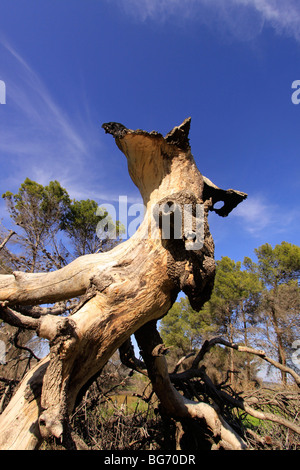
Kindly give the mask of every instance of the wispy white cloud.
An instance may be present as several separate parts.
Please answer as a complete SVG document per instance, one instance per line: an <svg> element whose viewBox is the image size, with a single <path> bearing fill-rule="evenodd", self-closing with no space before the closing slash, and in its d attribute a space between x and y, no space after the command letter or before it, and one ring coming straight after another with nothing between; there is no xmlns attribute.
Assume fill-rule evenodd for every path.
<svg viewBox="0 0 300 470"><path fill-rule="evenodd" d="M136 189L125 191L117 184L118 174L115 162L108 158L103 144L100 123L95 123L87 99L83 99L79 106L80 114L73 113L69 105L68 111L58 104L53 95L55 91L49 89L33 68L10 43L0 38L0 59L5 65L4 70L7 87L7 102L0 118L0 202L2 193L8 190L16 192L26 177L45 185L56 178L68 192L71 198L79 199L93 199L103 206L110 204L118 205L119 193L126 194L128 204L142 202ZM5 208L5 203L3 199L0 205L0 222L2 218L5 226L10 227L10 221ZM126 159L124 158L124 169L126 172Z"/></svg>
<svg viewBox="0 0 300 470"><path fill-rule="evenodd" d="M257 196L250 197L236 208L232 213L232 217L240 219L244 230L245 230L254 236L260 236L264 233L288 233L293 226L295 222L299 220L300 213L299 209L291 206L290 208L281 206L277 204L269 202L265 197L259 195Z"/></svg>
<svg viewBox="0 0 300 470"><path fill-rule="evenodd" d="M24 116L27 116L32 126L48 133L55 132L59 139L62 139L72 147L75 153L87 154L87 149L86 142L79 136L77 131L62 110L58 107L40 78L35 72L13 47L9 43L5 42L3 44L6 49L15 59L17 68L19 69L19 81L11 77L8 90L9 98Z"/></svg>
<svg viewBox="0 0 300 470"><path fill-rule="evenodd" d="M3 166L6 162L6 173L2 172L1 185L3 189L9 189L9 185L20 184L26 176L44 183L56 178L70 176L70 169L80 165L83 160L88 154L88 148L87 143L74 124L57 105L40 78L19 53L7 41L2 41L1 57L5 59L5 81L7 85L7 103L5 109L5 115L0 127L0 153ZM49 177L41 178L42 174ZM62 166L62 157L65 161Z"/></svg>
<svg viewBox="0 0 300 470"><path fill-rule="evenodd" d="M49 88L25 58L4 38L0 37L0 61L6 65L1 71L7 87L7 104L1 109L2 113L0 123L0 197L3 192L9 190L15 193L26 177L45 185L56 179L66 188L71 198L96 200L100 205L107 203L118 203L120 194L126 194L128 204L142 202L138 191L131 182L128 174L128 188L125 180L123 189L119 184L120 180L118 162L108 157L105 145L110 140L105 137L99 122L95 122L93 111L83 89L81 100L76 113L70 105L67 109L62 107L55 98L55 90ZM126 158L118 155L120 162L126 172ZM4 200L0 206L0 219L3 215ZM80 92L76 88L77 98Z"/></svg>
<svg viewBox="0 0 300 470"><path fill-rule="evenodd" d="M300 39L300 5L298 0L284 0L286 1L278 0L234 0L239 4L245 4L250 6L257 10L265 21L270 23L274 27L277 32L286 34L293 37L299 41Z"/></svg>
<svg viewBox="0 0 300 470"><path fill-rule="evenodd" d="M276 214L276 207L269 204L262 198L257 196L255 197L249 198L237 207L233 213L234 217L239 217L242 221L244 229L253 234L259 233L267 228L271 224L274 222L274 214Z"/></svg>
<svg viewBox="0 0 300 470"><path fill-rule="evenodd" d="M198 21L215 28L218 27L222 32L226 30L239 39L250 39L258 35L262 30L265 24L269 25L274 28L276 32L285 34L291 36L300 41L300 5L298 0L183 0L114 0L129 14L142 21L149 19L157 21L165 21L170 19L179 21L196 19Z"/></svg>

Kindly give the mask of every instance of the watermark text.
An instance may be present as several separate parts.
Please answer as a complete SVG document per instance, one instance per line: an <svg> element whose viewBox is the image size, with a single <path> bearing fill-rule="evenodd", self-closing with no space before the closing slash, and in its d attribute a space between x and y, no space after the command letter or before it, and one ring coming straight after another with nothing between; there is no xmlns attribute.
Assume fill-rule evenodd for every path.
<svg viewBox="0 0 300 470"><path fill-rule="evenodd" d="M0 366L2 363L2 365L6 364L5 356L6 350L5 344L1 339L0 342Z"/></svg>
<svg viewBox="0 0 300 470"><path fill-rule="evenodd" d="M292 354L291 358L294 365L300 370L300 338L299 340L295 340L292 345L292 349L295 350Z"/></svg>
<svg viewBox="0 0 300 470"><path fill-rule="evenodd" d="M0 80L0 104L6 104L6 86L4 81L2 80Z"/></svg>
<svg viewBox="0 0 300 470"><path fill-rule="evenodd" d="M108 204L98 207L96 214L100 219L96 229L96 234L100 240L107 239L117 239L119 235L116 222L118 220L123 223L122 239L131 238L138 231L138 235L142 240L147 238L169 240L184 240L186 250L199 250L203 247L204 239L204 219L205 217L203 204L179 204L171 198L166 202L153 204L148 212L146 207L141 203L136 203L128 206L126 196L119 196L118 217L117 214L117 209L113 204ZM138 230L142 223L147 213L148 223L143 224L143 229Z"/></svg>
<svg viewBox="0 0 300 470"><path fill-rule="evenodd" d="M295 89L295 91L293 92L291 97L292 103L296 105L300 104L300 80L294 80L292 84L292 89Z"/></svg>

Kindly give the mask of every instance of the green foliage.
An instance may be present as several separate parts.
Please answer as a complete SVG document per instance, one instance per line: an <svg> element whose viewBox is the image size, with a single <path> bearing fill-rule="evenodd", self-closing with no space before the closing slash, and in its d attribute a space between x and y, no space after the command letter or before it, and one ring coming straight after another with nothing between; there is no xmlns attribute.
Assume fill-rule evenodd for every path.
<svg viewBox="0 0 300 470"><path fill-rule="evenodd" d="M256 314L260 301L262 285L256 273L242 269L242 262L236 262L227 257L217 261L215 283L211 298L198 313L191 309L187 297L177 302L161 322L161 335L167 346L172 346L180 349L181 355L185 355L195 348L199 348L205 339L213 336L222 335L231 342L239 342L248 346L251 328L258 320ZM219 372L224 368L241 371L244 367L248 379L255 374L255 363L250 361L246 355L235 354L233 350L229 351L219 347L214 349L205 360L205 365L210 371L210 376L215 378L217 383L227 378Z"/></svg>
<svg viewBox="0 0 300 470"><path fill-rule="evenodd" d="M168 313L161 321L160 328L160 332L165 344L168 346L172 346L178 348L182 354L186 354L200 345L206 335L213 330L209 315L193 310L186 296L180 299L180 301L175 303Z"/></svg>
<svg viewBox="0 0 300 470"><path fill-rule="evenodd" d="M60 222L68 207L69 203L69 197L67 191L56 181L50 182L48 186L43 186L27 178L20 186L18 193L14 194L8 191L1 196L6 200L8 213L16 225L20 227L19 238L20 245L24 247L26 254L26 261L28 268L31 272L41 268L41 250L45 248L59 230L60 226Z"/></svg>
<svg viewBox="0 0 300 470"><path fill-rule="evenodd" d="M210 313L218 327L218 332L228 337L231 341L234 340L234 333L233 328L242 330L242 325L245 326L246 322L255 323L255 312L259 303L262 286L257 276L254 272L248 271L242 268L241 262L236 262L227 257L223 257L217 262L215 284L211 298L204 307L203 310Z"/></svg>
<svg viewBox="0 0 300 470"><path fill-rule="evenodd" d="M23 229L26 233L34 239L47 233L50 228L58 230L60 220L67 208L69 203L69 197L67 191L61 187L60 183L56 181L50 182L48 186L43 186L27 178L26 178L15 195L8 191L1 196L6 200L8 210L13 221Z"/></svg>
<svg viewBox="0 0 300 470"><path fill-rule="evenodd" d="M99 207L95 201L87 199L78 201L74 200L70 202L67 210L62 219L60 227L67 234L74 249L75 256L80 256L89 253L93 253L106 250L114 245L119 240L121 235L125 232L124 226L117 221L114 221L105 209ZM99 224L102 220L105 222L101 228ZM113 231L116 237L111 237Z"/></svg>
<svg viewBox="0 0 300 470"><path fill-rule="evenodd" d="M22 270L37 271L55 269L67 263L66 257L74 258L85 254L108 250L118 243L122 234L125 230L123 225L112 219L105 209L99 208L97 203L92 200L71 200L66 190L56 181L52 181L45 186L26 178L15 195L8 191L2 196L6 201L8 211L14 223L19 227L18 234L18 243L24 251L19 260L23 260L18 269ZM116 235L112 241L111 236L112 229ZM16 257L10 257L16 261Z"/></svg>
<svg viewBox="0 0 300 470"><path fill-rule="evenodd" d="M257 270L262 280L267 287L273 287L279 284L285 283L292 280L299 279L300 275L300 247L284 241L280 245L276 245L273 250L271 245L267 243L255 250L258 259Z"/></svg>
<svg viewBox="0 0 300 470"><path fill-rule="evenodd" d="M257 273L264 286L261 313L264 326L264 334L268 341L276 352L276 359L283 365L287 365L288 359L291 355L291 349L293 341L299 337L300 331L299 310L300 312L300 289L299 285L300 269L300 247L284 241L281 244L274 247L267 243L255 250L258 260L257 264L251 262L251 267L252 271ZM282 382L286 384L286 373L282 371Z"/></svg>
<svg viewBox="0 0 300 470"><path fill-rule="evenodd" d="M242 264L234 261L227 257L223 257L217 264L216 275L214 289L211 298L205 305L199 313L192 309L187 298L182 298L169 311L167 316L162 319L161 324L161 334L166 344L180 348L184 354L200 345L204 338L213 333L226 335L232 342L237 331L242 332L248 323L255 324L255 313L258 307L262 289L262 285L255 273L242 269Z"/></svg>
<svg viewBox="0 0 300 470"><path fill-rule="evenodd" d="M161 333L166 344L180 349L182 354L186 354L195 347L199 347L202 341L213 332L216 335L221 335L230 341L259 349L264 349L283 365L287 364L293 342L299 338L300 330L299 312L300 308L300 289L299 285L300 267L300 247L284 242L272 248L268 243L256 249L257 262L252 261L249 257L245 257L243 264L232 260L228 257L222 257L216 264L216 274L213 292L209 301L205 304L200 313L194 312L190 307L187 299L182 299L176 303L161 323ZM248 379L252 377L257 364L246 355L236 354L231 349L229 366L231 370L245 368ZM284 372L281 379L285 380ZM217 364L215 353L214 360Z"/></svg>

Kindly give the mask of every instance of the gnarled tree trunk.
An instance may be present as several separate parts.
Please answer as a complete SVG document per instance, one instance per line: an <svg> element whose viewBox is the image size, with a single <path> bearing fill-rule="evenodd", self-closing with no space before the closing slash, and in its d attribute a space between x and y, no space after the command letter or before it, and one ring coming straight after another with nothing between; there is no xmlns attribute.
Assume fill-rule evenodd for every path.
<svg viewBox="0 0 300 470"><path fill-rule="evenodd" d="M169 380L163 355L156 352L160 342L153 327L158 319L166 315L181 289L187 294L193 308L198 311L210 297L213 285L215 269L213 240L207 222L208 211L213 210L224 217L247 195L237 191L220 189L199 173L192 155L188 139L190 118L164 137L156 132L132 131L117 123L104 124L103 129L115 137L117 145L127 158L129 174L141 193L146 208L145 219L133 237L106 253L82 256L58 271L44 274L27 274L19 272L0 276L0 317L8 323L36 330L38 335L50 341L50 354L27 374L10 403L0 417L0 449L36 449L43 439L52 435L65 438L76 448L76 441L69 426L68 418L73 409L79 391L105 364L115 351L123 345L132 334L136 333L154 389L166 413L179 418L203 419L217 442L222 442L224 448L244 448L243 442L210 405L190 403L176 392ZM20 313L17 307L55 302L85 295L81 306L68 318L45 315L35 318ZM224 202L222 209L214 209L214 204L220 200Z"/></svg>

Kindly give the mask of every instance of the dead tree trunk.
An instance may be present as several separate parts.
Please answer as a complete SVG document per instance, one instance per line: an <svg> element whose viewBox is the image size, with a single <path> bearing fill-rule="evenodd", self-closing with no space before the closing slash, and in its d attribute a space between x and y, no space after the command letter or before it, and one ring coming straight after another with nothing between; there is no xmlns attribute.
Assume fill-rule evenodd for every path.
<svg viewBox="0 0 300 470"><path fill-rule="evenodd" d="M237 191L219 189L199 172L192 156L188 138L190 118L164 137L156 132L132 131L117 123L103 124L105 131L113 135L119 148L127 158L129 174L141 192L146 210L143 222L133 237L106 253L83 256L56 272L34 274L16 273L0 276L0 317L10 324L36 330L38 335L50 341L50 354L28 373L9 404L0 417L0 449L37 449L43 438L53 436L66 438L76 447L68 422L69 415L73 409L78 392L105 364L111 356L132 335L144 326L166 315L181 289L187 294L193 308L198 311L210 297L215 274L214 245L207 221L208 210L213 210L224 217L247 196ZM166 413L184 415L196 420L201 412L214 437L223 440L228 448L242 448L244 444L209 405L195 407L178 396L170 385L163 364L147 360L146 364L156 392L162 402ZM85 300L70 317L56 317L51 314L33 318L26 314L18 312L18 306L44 304L83 296ZM224 201L222 209L213 209L217 201ZM145 337L139 335L140 341L146 351ZM160 380L167 384L167 389L158 385ZM147 359L152 354L145 352ZM152 341L149 337L149 350Z"/></svg>

